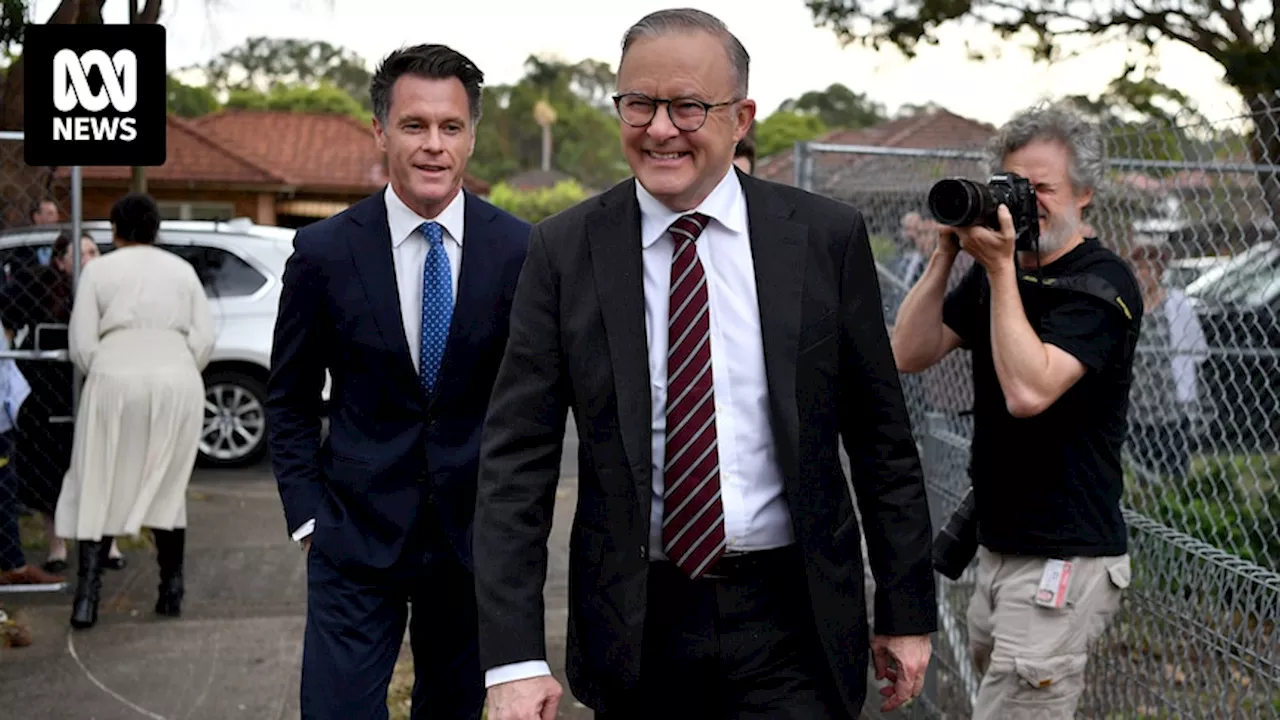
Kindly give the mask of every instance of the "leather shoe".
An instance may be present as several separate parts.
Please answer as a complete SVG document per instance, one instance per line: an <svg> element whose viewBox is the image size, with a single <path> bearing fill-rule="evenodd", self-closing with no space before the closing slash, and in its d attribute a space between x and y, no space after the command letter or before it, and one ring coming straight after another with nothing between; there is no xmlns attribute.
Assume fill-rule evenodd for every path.
<svg viewBox="0 0 1280 720"><path fill-rule="evenodd" d="M65 582L65 577L52 574L35 565L28 565L21 568L0 572L0 585L21 585L54 584Z"/></svg>

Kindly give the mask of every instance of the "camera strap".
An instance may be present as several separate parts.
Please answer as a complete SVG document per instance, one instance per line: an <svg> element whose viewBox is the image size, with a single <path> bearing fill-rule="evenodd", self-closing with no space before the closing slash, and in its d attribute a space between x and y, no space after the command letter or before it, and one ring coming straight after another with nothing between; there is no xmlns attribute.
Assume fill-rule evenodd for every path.
<svg viewBox="0 0 1280 720"><path fill-rule="evenodd" d="M1091 274L1084 274L1042 278L1030 273L1024 273L1019 279L1046 288L1073 291L1091 295L1116 308L1132 323L1135 319L1132 311L1128 308L1120 294L1110 282L1100 276Z"/></svg>
<svg viewBox="0 0 1280 720"><path fill-rule="evenodd" d="M1085 273L1053 277L1039 277L1030 273L1024 273L1018 278L1022 282L1026 282L1043 288L1060 290L1085 294L1099 299L1122 314L1127 319L1126 330L1130 349L1135 345L1139 334L1139 324L1132 311L1127 305L1114 285L1099 275Z"/></svg>

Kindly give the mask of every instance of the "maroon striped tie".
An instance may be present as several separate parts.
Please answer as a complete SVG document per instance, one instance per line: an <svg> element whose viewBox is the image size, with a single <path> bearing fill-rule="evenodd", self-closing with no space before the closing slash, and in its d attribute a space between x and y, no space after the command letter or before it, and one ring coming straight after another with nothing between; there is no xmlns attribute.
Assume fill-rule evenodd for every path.
<svg viewBox="0 0 1280 720"><path fill-rule="evenodd" d="M669 229L675 243L671 271L669 322L669 346L667 359L666 442L665 447L663 545L668 558L694 579L701 575L723 554L725 547L724 517L720 496L719 467L716 430L707 281L696 251L695 241L710 219L696 212L679 218Z"/></svg>

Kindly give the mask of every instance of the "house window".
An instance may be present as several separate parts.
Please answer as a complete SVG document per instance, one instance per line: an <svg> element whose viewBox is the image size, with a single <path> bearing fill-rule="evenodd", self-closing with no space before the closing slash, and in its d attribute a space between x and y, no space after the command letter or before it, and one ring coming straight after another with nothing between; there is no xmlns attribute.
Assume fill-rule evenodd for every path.
<svg viewBox="0 0 1280 720"><path fill-rule="evenodd" d="M205 202L188 202L158 201L158 206L163 220L186 220L227 221L234 218L235 207L233 203Z"/></svg>

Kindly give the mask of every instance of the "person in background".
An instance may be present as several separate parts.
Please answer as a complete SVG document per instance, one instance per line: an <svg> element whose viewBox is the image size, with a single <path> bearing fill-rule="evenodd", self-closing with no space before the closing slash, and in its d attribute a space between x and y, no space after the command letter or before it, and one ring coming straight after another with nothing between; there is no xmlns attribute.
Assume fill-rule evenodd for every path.
<svg viewBox="0 0 1280 720"><path fill-rule="evenodd" d="M30 394L30 387L13 359L0 359L0 585L55 585L64 581L62 576L50 573L37 566L28 564L22 547L18 519L18 487L20 480L15 470L13 451L14 420L20 408ZM0 349L9 350L8 332L0 335Z"/></svg>
<svg viewBox="0 0 1280 720"><path fill-rule="evenodd" d="M29 218L32 225L38 225L57 224L60 219L60 215L58 207L53 198L47 196L35 202L31 207L29 213Z"/></svg>
<svg viewBox="0 0 1280 720"><path fill-rule="evenodd" d="M78 540L78 572L71 626L78 629L90 628L97 622L102 573L114 537L138 535L142 527L150 528L156 545L160 575L155 613L166 616L179 616L184 592L183 572L186 522L186 492L196 458L204 414L204 383L201 373L212 352L215 336L212 312L202 284L190 262L155 246L161 219L153 198L132 192L119 199L109 212L116 250L86 266L79 283L69 329L69 356L86 377L79 403L72 457L54 515L59 536Z"/></svg>
<svg viewBox="0 0 1280 720"><path fill-rule="evenodd" d="M935 220L923 217L919 212L913 211L904 214L902 219L901 233L905 243L890 262L890 270L910 288L920 278L936 243L937 237L937 224Z"/></svg>
<svg viewBox="0 0 1280 720"><path fill-rule="evenodd" d="M19 499L25 507L38 513L43 518L48 547L43 570L54 575L67 571L67 542L56 534L53 515L72 452L74 409L72 405L74 374L70 363L41 360L19 360L17 365L30 384L32 395L17 414L13 449L14 467L20 479ZM53 241L49 265L31 264L20 266L0 293L0 319L16 350L67 350L66 327L72 312L74 260L71 233L63 232ZM86 267L99 256L98 246L89 235L81 237L81 266ZM107 567L123 570L126 560L113 543Z"/></svg>
<svg viewBox="0 0 1280 720"><path fill-rule="evenodd" d="M754 140L750 134L745 136L736 144L733 163L735 167L748 174L754 174L756 163L756 145Z"/></svg>
<svg viewBox="0 0 1280 720"><path fill-rule="evenodd" d="M1186 294L1179 288L1167 286L1162 279L1170 254L1167 243L1140 237L1128 254L1142 289L1145 321L1138 342L1130 404L1129 452L1138 465L1157 476L1175 480L1185 479L1189 468L1192 421L1199 411L1199 366L1207 357L1208 347L1201 323Z"/></svg>
<svg viewBox="0 0 1280 720"><path fill-rule="evenodd" d="M1018 250L1011 209L998 206L999 227L940 227L924 273L903 302L893 333L893 354L901 373L925 372L962 347L971 351L974 425L969 471L978 544L976 579L967 612L970 651L981 680L972 716L976 720L1070 720L1084 690L1089 648L1114 619L1131 576L1127 529L1120 504L1123 487L1122 457L1134 354L1143 315L1139 286L1127 262L1096 239L1081 235L1081 216L1103 179L1104 140L1096 125L1066 104L1027 109L1009 120L991 140L991 172L1014 172L1026 178L1035 190L1040 238L1038 247ZM955 289L948 291L948 280L961 251L975 262ZM1079 278L1107 289L1096 293L1067 289ZM1040 283L1024 279L1038 272Z"/></svg>

